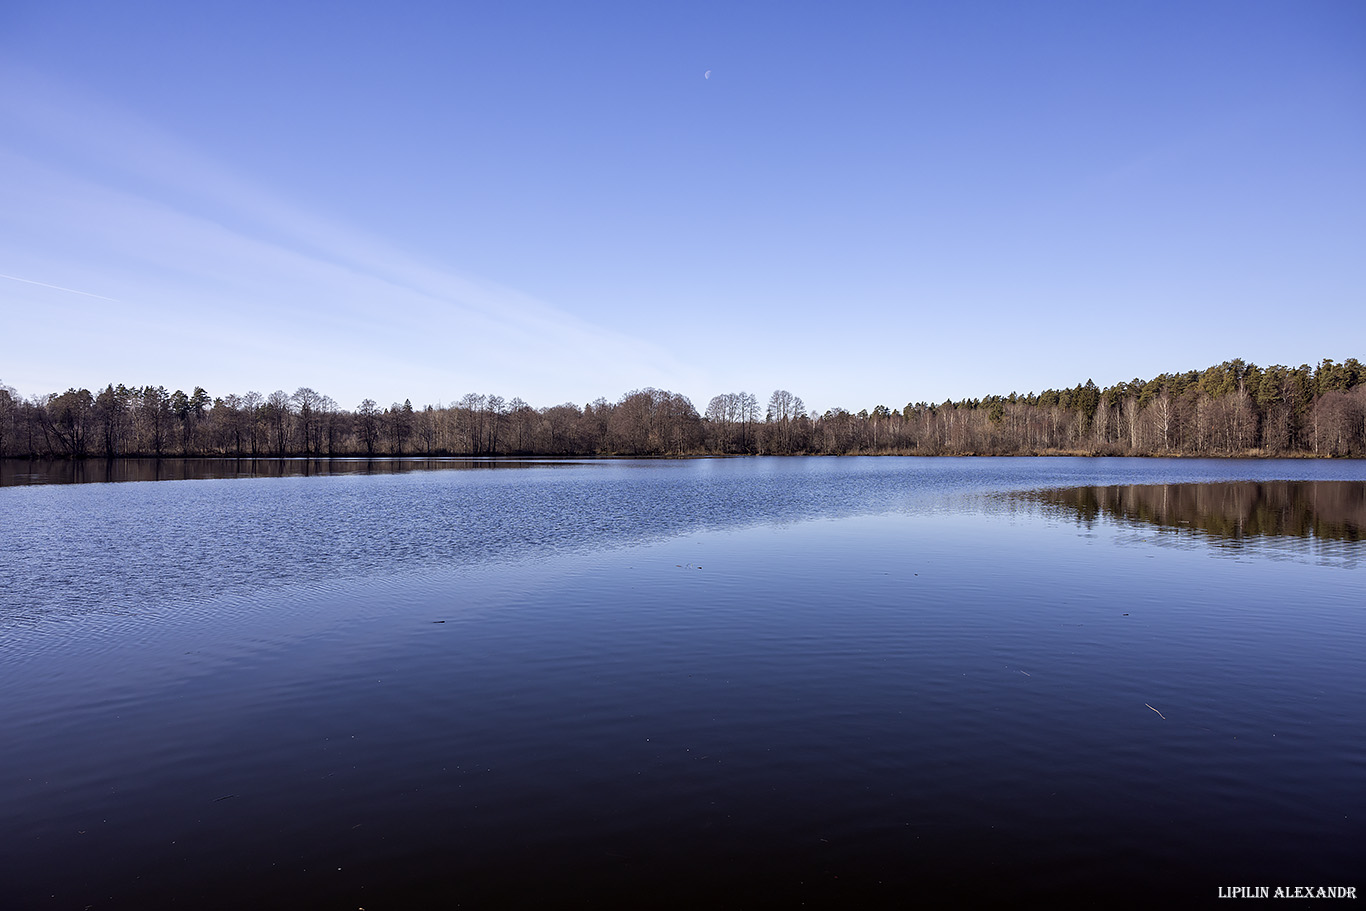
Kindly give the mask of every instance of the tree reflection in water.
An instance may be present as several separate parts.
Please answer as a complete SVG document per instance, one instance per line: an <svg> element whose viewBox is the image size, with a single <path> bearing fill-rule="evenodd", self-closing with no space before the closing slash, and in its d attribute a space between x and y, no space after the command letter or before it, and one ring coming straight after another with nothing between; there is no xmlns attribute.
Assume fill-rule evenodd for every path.
<svg viewBox="0 0 1366 911"><path fill-rule="evenodd" d="M26 485L241 478L265 478L348 475L400 474L415 471L488 469L573 464L572 460L534 460L442 457L328 458L141 458L69 460L0 460L0 487Z"/></svg>
<svg viewBox="0 0 1366 911"><path fill-rule="evenodd" d="M1131 526L1154 526L1169 532L1193 534L1222 547L1236 547L1249 544L1276 544L1276 539L1307 539L1344 544L1360 542L1366 529L1366 483L1355 481L1243 481L1234 482L1086 487L1032 491L1015 495L1023 501L1040 504L1047 512L1072 517L1088 525L1104 517ZM1344 548L1340 556L1357 556L1355 548ZM1293 540L1280 542L1295 547Z"/></svg>

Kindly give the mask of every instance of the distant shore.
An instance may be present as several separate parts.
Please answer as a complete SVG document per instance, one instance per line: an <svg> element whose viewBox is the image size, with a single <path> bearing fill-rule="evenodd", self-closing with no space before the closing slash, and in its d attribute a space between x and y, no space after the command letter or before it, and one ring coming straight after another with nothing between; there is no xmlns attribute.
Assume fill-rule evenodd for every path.
<svg viewBox="0 0 1366 911"><path fill-rule="evenodd" d="M765 408L754 394L742 392L715 395L701 413L684 394L651 388L630 391L616 400L535 408L520 399L470 393L447 405L416 407L408 400L385 407L368 398L351 411L311 388L215 397L199 386L189 393L160 386L77 389L26 399L0 385L0 457L38 458L147 457L280 458L433 457L636 458L740 455L1107 456L1257 458L1366 457L1366 365L1353 358L1339 364L1261 367L1235 359L1210 368L1124 382L1102 389L1089 380L1072 388L935 403L912 402L897 410L881 404L855 412L835 407L818 414L785 388L772 391Z"/></svg>

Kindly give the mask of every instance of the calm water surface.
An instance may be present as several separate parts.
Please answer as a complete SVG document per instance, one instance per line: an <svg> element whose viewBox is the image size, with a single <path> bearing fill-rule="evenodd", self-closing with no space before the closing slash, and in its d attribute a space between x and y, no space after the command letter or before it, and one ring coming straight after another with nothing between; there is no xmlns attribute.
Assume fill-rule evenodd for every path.
<svg viewBox="0 0 1366 911"><path fill-rule="evenodd" d="M272 907L841 907L1043 899L1070 906L1207 905L1223 885L1354 885L1365 894L1366 812L1366 464L1086 459L810 459L523 464L494 471L459 461L367 473L221 470L222 478L145 483L25 483L0 490L0 732L0 908Z"/></svg>

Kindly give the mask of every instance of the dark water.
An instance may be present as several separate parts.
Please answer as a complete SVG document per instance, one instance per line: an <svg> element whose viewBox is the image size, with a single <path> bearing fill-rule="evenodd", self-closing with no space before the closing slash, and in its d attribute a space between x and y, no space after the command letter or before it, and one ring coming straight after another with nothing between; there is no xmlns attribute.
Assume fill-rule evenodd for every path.
<svg viewBox="0 0 1366 911"><path fill-rule="evenodd" d="M1366 464L1125 460L751 459L527 465L500 471L408 471L152 483L25 486L0 490L0 907L856 907L1042 900L1066 906L1198 906L1215 901L1220 885L1366 885L1366 547L1360 539Z"/></svg>

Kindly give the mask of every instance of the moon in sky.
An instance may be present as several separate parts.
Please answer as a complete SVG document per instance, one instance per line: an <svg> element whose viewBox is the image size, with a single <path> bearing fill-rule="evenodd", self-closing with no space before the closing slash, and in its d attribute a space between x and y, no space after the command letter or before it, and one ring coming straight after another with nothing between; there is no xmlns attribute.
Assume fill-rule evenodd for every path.
<svg viewBox="0 0 1366 911"><path fill-rule="evenodd" d="M710 68L704 72L704 79L709 79L711 72Z"/></svg>

